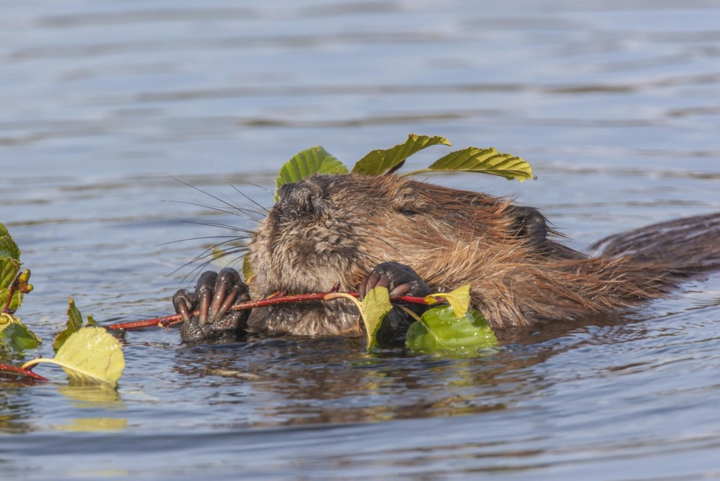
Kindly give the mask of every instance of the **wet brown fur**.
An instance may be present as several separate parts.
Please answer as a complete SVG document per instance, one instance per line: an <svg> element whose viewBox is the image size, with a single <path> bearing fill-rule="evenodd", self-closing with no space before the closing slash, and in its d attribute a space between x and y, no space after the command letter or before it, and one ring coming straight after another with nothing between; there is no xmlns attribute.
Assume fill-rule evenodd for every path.
<svg viewBox="0 0 720 481"><path fill-rule="evenodd" d="M445 291L470 283L473 303L496 329L529 325L542 320L573 321L599 313L619 312L644 301L662 296L680 281L696 273L720 268L720 213L650 226L603 240L603 254L594 258L568 248L553 239L559 238L535 209L517 206L508 200L390 176L372 177L357 175L331 176L317 175L302 182L285 187L277 204L254 231L250 247L255 278L251 286L255 298L281 290L297 293L328 291L338 282L342 290L354 290L378 263L394 261L411 266L433 291ZM319 335L360 335L359 323L352 307L342 303L315 303L304 309L281 307L254 311L248 324L251 330L276 334Z"/></svg>

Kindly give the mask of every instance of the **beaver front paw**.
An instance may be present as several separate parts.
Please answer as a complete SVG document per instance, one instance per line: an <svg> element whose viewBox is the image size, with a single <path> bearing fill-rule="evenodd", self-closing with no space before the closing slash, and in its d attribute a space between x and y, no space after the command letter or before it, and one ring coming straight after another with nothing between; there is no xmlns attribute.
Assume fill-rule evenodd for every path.
<svg viewBox="0 0 720 481"><path fill-rule="evenodd" d="M377 265L374 269L360 284L358 290L362 299L373 288L379 286L387 287L391 297L408 296L424 297L430 294L430 290L428 286L411 267L395 262L388 262ZM386 316L376 335L378 342L385 345L404 345L406 332L415 319L399 306L395 306ZM429 307L421 304L411 304L404 306L412 311L420 317Z"/></svg>
<svg viewBox="0 0 720 481"><path fill-rule="evenodd" d="M250 300L247 284L243 282L240 275L235 269L225 268L218 273L210 271L205 272L199 277L194 293L184 289L177 291L172 300L176 312L183 317L183 323L181 331L181 339L185 342L210 341L217 342L232 342L244 334L250 310L228 312L229 308L233 305ZM196 310L200 311L198 315L191 314Z"/></svg>

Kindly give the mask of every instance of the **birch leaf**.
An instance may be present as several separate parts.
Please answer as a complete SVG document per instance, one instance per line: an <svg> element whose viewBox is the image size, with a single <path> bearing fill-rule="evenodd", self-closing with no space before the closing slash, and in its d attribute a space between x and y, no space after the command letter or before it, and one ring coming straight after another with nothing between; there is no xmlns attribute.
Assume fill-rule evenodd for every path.
<svg viewBox="0 0 720 481"><path fill-rule="evenodd" d="M352 171L354 173L379 176L388 172L392 172L401 166L408 157L428 147L435 145L442 145L451 146L450 142L444 137L436 136L430 137L430 136L410 134L405 142L385 150L373 150L355 164Z"/></svg>
<svg viewBox="0 0 720 481"><path fill-rule="evenodd" d="M427 168L405 174L403 176L413 175L432 172L469 172L484 173L504 177L509 180L516 179L521 182L525 180L534 178L530 165L524 160L515 156L500 153L494 148L481 149L474 147L470 147L450 153L439 159Z"/></svg>
<svg viewBox="0 0 720 481"><path fill-rule="evenodd" d="M471 299L470 294L470 285L468 284L447 293L438 293L429 295L425 299L428 304L433 304L437 302L435 298L445 298L452 307L454 312L458 318L463 317L467 312L469 308Z"/></svg>
<svg viewBox="0 0 720 481"><path fill-rule="evenodd" d="M493 347L498 342L484 317L479 311L472 309L468 310L465 315L459 318L454 311L452 306L439 306L424 312L420 322L416 322L410 326L406 336L406 346L413 351L422 352L441 352L455 354L472 354L481 349Z"/></svg>
<svg viewBox="0 0 720 481"><path fill-rule="evenodd" d="M291 183L298 182L307 178L316 173L331 174L348 174L347 168L336 158L328 153L322 146L316 146L299 152L283 165L276 180L275 202L278 200L280 188L287 183Z"/></svg>
<svg viewBox="0 0 720 481"><path fill-rule="evenodd" d="M124 358L119 341L110 334L103 328L97 327L84 327L70 336L58 351L54 359L34 359L22 365L24 369L39 363L51 363L61 366L71 380L81 383L116 385L121 375L125 365Z"/></svg>

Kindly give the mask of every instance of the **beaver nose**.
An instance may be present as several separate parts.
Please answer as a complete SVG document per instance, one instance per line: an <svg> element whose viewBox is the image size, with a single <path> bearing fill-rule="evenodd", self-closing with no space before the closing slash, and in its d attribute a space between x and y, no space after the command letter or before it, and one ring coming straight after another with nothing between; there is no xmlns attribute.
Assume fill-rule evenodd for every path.
<svg viewBox="0 0 720 481"><path fill-rule="evenodd" d="M317 186L303 182L297 182L295 183L289 183L282 185L279 191L278 200L276 207L283 213L289 215L296 215L313 212L320 207L319 202L321 194Z"/></svg>

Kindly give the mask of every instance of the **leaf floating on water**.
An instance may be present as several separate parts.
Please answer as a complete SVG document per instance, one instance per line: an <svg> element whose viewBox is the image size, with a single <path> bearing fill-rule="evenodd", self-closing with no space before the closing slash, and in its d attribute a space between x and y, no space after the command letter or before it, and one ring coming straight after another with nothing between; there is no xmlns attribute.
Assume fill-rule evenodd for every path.
<svg viewBox="0 0 720 481"><path fill-rule="evenodd" d="M34 359L23 365L24 369L39 363L51 363L61 366L71 380L91 384L106 383L114 386L121 375L125 365L123 353L119 342L103 328L97 327L85 327L70 336L58 351L54 359Z"/></svg>
<svg viewBox="0 0 720 481"><path fill-rule="evenodd" d="M321 146L316 146L299 152L283 165L276 180L275 202L278 200L280 188L287 183L291 183L298 182L307 178L316 173L331 174L348 174L347 168L336 158L329 153Z"/></svg>
<svg viewBox="0 0 720 481"><path fill-rule="evenodd" d="M500 153L494 148L481 149L473 147L469 147L464 149L452 152L438 160L427 168L405 174L403 176L415 175L420 173L437 172L469 172L484 173L503 177L509 180L516 179L521 182L525 180L534 178L530 165L524 159L507 154Z"/></svg>
<svg viewBox="0 0 720 481"><path fill-rule="evenodd" d="M481 349L490 348L497 344L497 339L481 313L474 309L470 309L459 319L452 306L439 306L424 312L420 322L416 322L410 326L406 336L406 346L413 351L422 352L445 352L455 354L471 354Z"/></svg>
<svg viewBox="0 0 720 481"><path fill-rule="evenodd" d="M353 173L378 176L393 171L402 166L406 159L412 155L428 147L435 145L442 145L451 146L450 142L444 137L436 136L430 137L430 136L410 134L405 142L385 150L373 150L355 164L352 170Z"/></svg>

